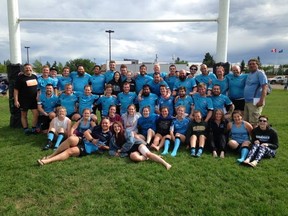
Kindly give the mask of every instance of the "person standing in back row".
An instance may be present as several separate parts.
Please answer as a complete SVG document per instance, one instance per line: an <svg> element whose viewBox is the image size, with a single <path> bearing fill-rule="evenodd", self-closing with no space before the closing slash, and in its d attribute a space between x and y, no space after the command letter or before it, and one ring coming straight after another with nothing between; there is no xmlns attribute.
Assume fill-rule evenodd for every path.
<svg viewBox="0 0 288 216"><path fill-rule="evenodd" d="M21 112L21 121L23 129L25 134L35 133L36 131L36 126L38 118L37 101L37 88L38 84L36 75L32 74L32 65L28 64L24 64L24 73L18 76L16 80L14 91L14 103L15 107L20 108ZM31 131L28 127L28 112L29 108L32 112L32 128Z"/></svg>
<svg viewBox="0 0 288 216"><path fill-rule="evenodd" d="M245 105L244 110L244 119L252 124L254 128L257 126L259 116L261 115L263 108L265 104L265 99L267 94L268 84L267 78L264 72L258 69L259 67L259 61L256 59L251 59L248 61L249 73L245 83L244 92Z"/></svg>

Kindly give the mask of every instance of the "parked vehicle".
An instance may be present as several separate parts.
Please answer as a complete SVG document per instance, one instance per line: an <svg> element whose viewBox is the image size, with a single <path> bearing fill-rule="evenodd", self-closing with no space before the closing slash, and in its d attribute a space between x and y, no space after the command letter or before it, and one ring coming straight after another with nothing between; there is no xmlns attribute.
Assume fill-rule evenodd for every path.
<svg viewBox="0 0 288 216"><path fill-rule="evenodd" d="M283 85L287 83L287 77L286 79L285 75L278 75L280 76L271 77L273 78L268 78L269 83L272 84L279 84Z"/></svg>

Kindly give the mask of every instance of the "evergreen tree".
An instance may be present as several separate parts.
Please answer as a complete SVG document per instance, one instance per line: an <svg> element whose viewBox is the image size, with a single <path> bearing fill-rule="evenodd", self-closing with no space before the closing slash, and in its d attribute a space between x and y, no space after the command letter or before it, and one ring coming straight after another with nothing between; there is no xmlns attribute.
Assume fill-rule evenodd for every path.
<svg viewBox="0 0 288 216"><path fill-rule="evenodd" d="M207 65L207 67L214 67L212 66L216 63L215 62L212 55L208 52L209 53L206 53L202 63Z"/></svg>

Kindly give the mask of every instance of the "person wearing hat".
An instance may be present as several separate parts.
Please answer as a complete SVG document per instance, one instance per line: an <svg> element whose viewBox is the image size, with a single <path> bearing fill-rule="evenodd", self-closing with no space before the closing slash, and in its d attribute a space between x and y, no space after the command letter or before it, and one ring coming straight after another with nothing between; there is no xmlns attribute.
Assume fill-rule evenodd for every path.
<svg viewBox="0 0 288 216"><path fill-rule="evenodd" d="M58 76L57 78L58 69L54 66L53 65L50 69L50 71L49 75L53 80L57 87L57 88L55 88L54 92L57 96L58 95Z"/></svg>

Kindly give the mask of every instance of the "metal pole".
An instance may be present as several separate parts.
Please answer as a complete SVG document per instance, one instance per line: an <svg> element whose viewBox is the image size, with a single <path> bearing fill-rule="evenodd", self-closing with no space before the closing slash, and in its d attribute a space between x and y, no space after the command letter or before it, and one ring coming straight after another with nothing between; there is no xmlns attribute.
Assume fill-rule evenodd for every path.
<svg viewBox="0 0 288 216"><path fill-rule="evenodd" d="M228 34L229 18L229 14L230 0L219 0L219 10L218 25L217 42L216 55L216 59L215 57L216 62L227 62L227 58L228 38Z"/></svg>
<svg viewBox="0 0 288 216"><path fill-rule="evenodd" d="M109 63L111 60L111 33L115 33L114 32L113 30L106 30L105 32L109 34Z"/></svg>
<svg viewBox="0 0 288 216"><path fill-rule="evenodd" d="M29 48L31 47L25 46L25 49L27 49L27 62L29 65Z"/></svg>
<svg viewBox="0 0 288 216"><path fill-rule="evenodd" d="M10 49L10 61L13 65L14 64L22 63L21 53L21 49L20 30L20 25L18 21L19 16L18 1L19 0L7 0L8 18L9 35Z"/></svg>

